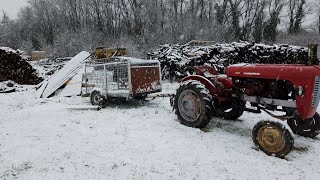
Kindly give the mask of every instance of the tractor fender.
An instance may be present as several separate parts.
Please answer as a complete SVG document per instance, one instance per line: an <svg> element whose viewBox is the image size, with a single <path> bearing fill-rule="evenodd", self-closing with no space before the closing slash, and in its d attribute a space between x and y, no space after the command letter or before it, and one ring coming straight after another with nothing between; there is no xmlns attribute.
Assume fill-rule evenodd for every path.
<svg viewBox="0 0 320 180"><path fill-rule="evenodd" d="M216 87L215 86L211 81L204 77L199 75L191 75L189 76L188 76L182 79L181 81L184 82L190 80L195 80L201 82L209 91L211 95L214 95L216 90Z"/></svg>

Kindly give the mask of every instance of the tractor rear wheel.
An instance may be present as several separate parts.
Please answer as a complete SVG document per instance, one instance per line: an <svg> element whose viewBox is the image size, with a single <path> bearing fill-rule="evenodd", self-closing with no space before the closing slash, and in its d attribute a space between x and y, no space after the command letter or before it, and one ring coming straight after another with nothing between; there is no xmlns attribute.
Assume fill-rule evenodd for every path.
<svg viewBox="0 0 320 180"><path fill-rule="evenodd" d="M316 114L311 118L304 120L298 117L289 119L288 118L287 122L291 129L292 129L293 133L297 134L301 136L312 138L315 138L320 132L320 117L318 113L314 113Z"/></svg>
<svg viewBox="0 0 320 180"><path fill-rule="evenodd" d="M179 120L183 124L190 127L201 128L205 127L210 121L212 117L213 113L213 104L212 97L207 88L203 84L198 81L191 80L184 82L178 89L174 101L174 107Z"/></svg>
<svg viewBox="0 0 320 180"><path fill-rule="evenodd" d="M281 124L277 122L267 121L261 121L255 125L252 131L252 136L254 144L260 149L268 155L273 155L277 157L282 158L290 152L293 148L294 141L291 135L287 129Z"/></svg>
<svg viewBox="0 0 320 180"><path fill-rule="evenodd" d="M105 99L104 96L102 96L100 92L96 90L95 90L91 92L90 97L90 101L92 105L101 106L103 104L104 104Z"/></svg>

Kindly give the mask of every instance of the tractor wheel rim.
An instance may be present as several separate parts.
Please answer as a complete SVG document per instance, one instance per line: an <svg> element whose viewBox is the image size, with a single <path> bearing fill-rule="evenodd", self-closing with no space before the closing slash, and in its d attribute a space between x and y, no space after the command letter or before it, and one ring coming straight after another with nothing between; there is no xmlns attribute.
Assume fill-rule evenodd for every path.
<svg viewBox="0 0 320 180"><path fill-rule="evenodd" d="M257 136L257 140L258 140L260 146L267 151L271 153L277 153L281 151L285 146L285 141L283 137L283 133L280 129L267 125L259 129Z"/></svg>
<svg viewBox="0 0 320 180"><path fill-rule="evenodd" d="M179 111L181 115L185 120L189 122L193 122L197 120L200 117L201 105L199 96L193 91L191 90L185 90L179 97L178 105Z"/></svg>

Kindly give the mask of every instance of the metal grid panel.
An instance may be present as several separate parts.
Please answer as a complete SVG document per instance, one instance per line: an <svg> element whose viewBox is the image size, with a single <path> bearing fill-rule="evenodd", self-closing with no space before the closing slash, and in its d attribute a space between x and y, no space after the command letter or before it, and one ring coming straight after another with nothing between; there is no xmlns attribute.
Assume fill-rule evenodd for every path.
<svg viewBox="0 0 320 180"><path fill-rule="evenodd" d="M128 68L128 64L126 63L109 63L111 64L106 64L106 71L108 72L112 72L112 77L109 76L107 82L107 89L108 95L113 96L119 96L129 94L129 85Z"/></svg>
<svg viewBox="0 0 320 180"><path fill-rule="evenodd" d="M314 108L318 106L320 98L320 76L317 76L315 80L314 92L313 94L312 107Z"/></svg>
<svg viewBox="0 0 320 180"><path fill-rule="evenodd" d="M106 94L106 89L105 91L106 83L105 79L104 66L102 65L98 65L94 66L86 66L85 69L85 78L84 80L85 94L87 94L91 93L94 89L99 89L102 94Z"/></svg>
<svg viewBox="0 0 320 180"><path fill-rule="evenodd" d="M103 95L114 96L118 97L119 96L125 96L125 97L129 95L129 87L128 68L128 64L126 63L107 63L105 64L94 64L86 65L85 77L85 81L84 85L86 94L90 93L94 90L99 90Z"/></svg>

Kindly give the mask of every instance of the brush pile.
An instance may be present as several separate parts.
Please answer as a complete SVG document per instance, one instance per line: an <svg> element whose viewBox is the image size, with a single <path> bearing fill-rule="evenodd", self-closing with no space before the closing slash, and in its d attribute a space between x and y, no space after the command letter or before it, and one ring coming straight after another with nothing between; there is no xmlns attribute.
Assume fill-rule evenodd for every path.
<svg viewBox="0 0 320 180"><path fill-rule="evenodd" d="M240 42L238 43L207 45L203 46L190 44L182 45L178 44L174 45L162 45L160 48L153 52L148 54L149 59L156 59L160 61L162 69L162 74L164 79L181 78L180 76L185 76L187 68L185 67L189 67L207 64L208 65L215 65L218 69L220 73L224 73L224 68L231 64L246 63L255 64L253 63L272 64L307 64L308 60L308 48L288 45L269 45L245 42Z"/></svg>
<svg viewBox="0 0 320 180"><path fill-rule="evenodd" d="M35 69L25 60L23 60L18 52L10 48L2 47L0 47L0 82L2 81L6 81L11 80L19 84L34 85L40 83L43 79L38 77Z"/></svg>

